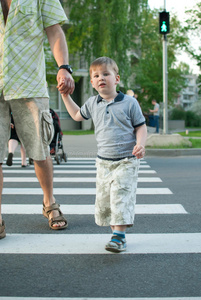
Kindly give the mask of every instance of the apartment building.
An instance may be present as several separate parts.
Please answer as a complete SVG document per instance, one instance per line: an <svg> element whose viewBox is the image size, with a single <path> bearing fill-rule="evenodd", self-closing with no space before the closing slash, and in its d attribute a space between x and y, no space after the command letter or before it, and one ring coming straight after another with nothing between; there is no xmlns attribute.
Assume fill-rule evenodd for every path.
<svg viewBox="0 0 201 300"><path fill-rule="evenodd" d="M186 79L186 88L182 89L177 98L175 102L175 105L179 105L183 107L185 110L189 110L193 104L194 103L198 100L198 87L197 82L198 76L193 74L188 74L190 75L184 75L184 76Z"/></svg>

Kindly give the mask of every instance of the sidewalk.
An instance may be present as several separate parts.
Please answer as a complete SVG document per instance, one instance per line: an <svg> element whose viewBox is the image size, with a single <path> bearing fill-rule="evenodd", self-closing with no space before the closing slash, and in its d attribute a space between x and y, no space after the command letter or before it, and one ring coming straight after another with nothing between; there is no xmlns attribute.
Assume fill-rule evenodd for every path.
<svg viewBox="0 0 201 300"><path fill-rule="evenodd" d="M63 143L64 150L69 158L73 157L90 158L95 158L97 154L97 148L96 144L95 135L64 135L62 139ZM180 156L192 156L197 155L201 156L201 149L192 148L180 149L148 149L147 147L146 152L146 156L161 156L165 157ZM19 145L15 153L15 157L20 157L20 147Z"/></svg>
<svg viewBox="0 0 201 300"><path fill-rule="evenodd" d="M66 154L67 152L68 157L78 157L95 158L97 153L97 149L95 137L94 135L86 135L76 136L70 135L66 135L64 136L63 137L63 144ZM171 156L189 156L200 155L201 157L201 149L191 148L187 148L185 149L146 149L146 156L162 156L166 157Z"/></svg>

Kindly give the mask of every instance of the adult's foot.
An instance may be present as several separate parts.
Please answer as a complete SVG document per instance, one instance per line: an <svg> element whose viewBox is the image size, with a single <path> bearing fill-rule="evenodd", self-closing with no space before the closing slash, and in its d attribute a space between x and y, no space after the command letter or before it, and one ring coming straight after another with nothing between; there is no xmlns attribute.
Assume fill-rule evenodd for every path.
<svg viewBox="0 0 201 300"><path fill-rule="evenodd" d="M49 227L52 229L59 230L67 228L68 224L67 220L64 217L59 207L60 207L60 205L56 203L53 203L53 204L49 206L45 206L43 202L43 214L49 221Z"/></svg>

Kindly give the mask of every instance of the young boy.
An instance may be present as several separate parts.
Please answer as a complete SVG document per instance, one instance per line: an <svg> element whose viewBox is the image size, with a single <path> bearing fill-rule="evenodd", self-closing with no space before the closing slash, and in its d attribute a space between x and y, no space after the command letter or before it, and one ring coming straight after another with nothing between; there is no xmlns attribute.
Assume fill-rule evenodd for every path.
<svg viewBox="0 0 201 300"><path fill-rule="evenodd" d="M69 95L62 95L64 103L71 117L76 121L80 121L91 118L94 122L98 151L96 162L97 171L96 186L95 221L100 226L111 226L113 233L111 240L106 244L105 249L114 252L121 252L126 250L126 243L125 234L126 228L132 226L134 221L134 211L136 199L137 180L139 165L139 159L145 155L145 144L147 133L144 116L136 99L132 97L116 91L116 86L120 83L120 78L117 65L113 60L107 57L100 57L93 62L90 67L90 75L92 87L98 92L98 96L91 96L81 108L73 101Z"/></svg>

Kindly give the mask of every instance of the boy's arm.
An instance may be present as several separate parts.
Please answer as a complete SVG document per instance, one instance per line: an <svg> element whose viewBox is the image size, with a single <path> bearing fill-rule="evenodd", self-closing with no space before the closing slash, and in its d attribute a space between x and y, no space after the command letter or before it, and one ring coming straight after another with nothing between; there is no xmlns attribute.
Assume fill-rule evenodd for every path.
<svg viewBox="0 0 201 300"><path fill-rule="evenodd" d="M144 157L145 153L145 147L147 136L147 128L145 124L142 124L144 125L135 128L136 136L136 140L137 142L133 149L133 150L132 154L136 156L139 159Z"/></svg>
<svg viewBox="0 0 201 300"><path fill-rule="evenodd" d="M68 112L72 118L76 121L83 121L84 119L80 113L80 108L73 100L70 96L71 95L65 95L63 94L61 95L64 103Z"/></svg>

